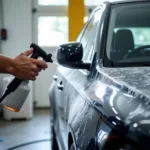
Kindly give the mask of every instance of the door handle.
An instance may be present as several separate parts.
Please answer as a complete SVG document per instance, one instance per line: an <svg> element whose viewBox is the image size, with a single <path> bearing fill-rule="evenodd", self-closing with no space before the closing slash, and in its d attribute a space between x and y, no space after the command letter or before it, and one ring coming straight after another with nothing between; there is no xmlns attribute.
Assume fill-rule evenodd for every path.
<svg viewBox="0 0 150 150"><path fill-rule="evenodd" d="M58 78L58 76L57 75L53 75L53 78L56 82Z"/></svg>
<svg viewBox="0 0 150 150"><path fill-rule="evenodd" d="M57 84L58 89L62 91L63 89L63 85L62 81Z"/></svg>

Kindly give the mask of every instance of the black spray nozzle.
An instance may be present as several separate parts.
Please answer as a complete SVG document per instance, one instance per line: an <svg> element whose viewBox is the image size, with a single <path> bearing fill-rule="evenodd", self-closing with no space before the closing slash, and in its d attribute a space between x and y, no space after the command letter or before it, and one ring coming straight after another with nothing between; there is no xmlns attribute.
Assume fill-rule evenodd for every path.
<svg viewBox="0 0 150 150"><path fill-rule="evenodd" d="M38 59L36 58L41 57L47 62L51 62L52 64L53 61L51 57L52 57L52 54L48 54L37 45L34 43L33 43L29 46L33 48L33 55L32 53L31 58L33 58Z"/></svg>

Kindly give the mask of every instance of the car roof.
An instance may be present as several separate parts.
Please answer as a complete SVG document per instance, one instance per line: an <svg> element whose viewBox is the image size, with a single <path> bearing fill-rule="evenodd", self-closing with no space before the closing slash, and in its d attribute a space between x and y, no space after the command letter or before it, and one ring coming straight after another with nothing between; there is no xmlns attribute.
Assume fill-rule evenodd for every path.
<svg viewBox="0 0 150 150"><path fill-rule="evenodd" d="M147 1L148 2L149 1L150 3L150 0L103 0L103 2L109 2L113 4L114 3L122 3L135 2L143 2Z"/></svg>

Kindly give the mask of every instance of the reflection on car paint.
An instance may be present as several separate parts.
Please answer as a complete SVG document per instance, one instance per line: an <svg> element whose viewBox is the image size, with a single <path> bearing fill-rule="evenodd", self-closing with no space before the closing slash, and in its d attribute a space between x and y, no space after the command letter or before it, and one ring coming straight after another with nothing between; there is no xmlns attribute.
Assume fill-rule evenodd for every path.
<svg viewBox="0 0 150 150"><path fill-rule="evenodd" d="M69 114L68 123L69 124L71 124L73 128L76 132L75 131L75 136L77 140L77 142L80 142L82 149L83 148L86 146L83 144L87 143L87 145L91 144L91 139L88 140L88 137L91 137L86 135L86 139L85 136L85 129L86 131L88 127L88 129L92 131L86 134L96 133L95 132L91 130L95 130L97 128L92 128L91 124L89 127L88 121L90 121L90 120L96 125L99 118L99 114L96 115L93 109L90 107L88 102L82 99L84 97L85 91L85 90L82 85L83 85L86 83L86 79L80 77L84 74L80 72L80 73L75 70L65 69L68 71L62 73L62 69L60 66L59 70L64 76L64 78L68 81L65 83L68 83L64 92L65 94L66 92L65 99L68 99L69 96L69 104L68 104L70 108L69 110L71 110L66 114ZM72 92L72 87L70 86L74 86L76 89L76 93L74 92ZM71 80L70 79L74 77L75 76L76 76L76 80L75 81ZM80 91L80 95L79 96L78 91ZM76 84L76 86L73 85ZM76 101L73 100L76 99ZM94 118L93 116L94 113ZM93 137L95 136L94 134ZM71 93L73 94L70 94Z"/></svg>

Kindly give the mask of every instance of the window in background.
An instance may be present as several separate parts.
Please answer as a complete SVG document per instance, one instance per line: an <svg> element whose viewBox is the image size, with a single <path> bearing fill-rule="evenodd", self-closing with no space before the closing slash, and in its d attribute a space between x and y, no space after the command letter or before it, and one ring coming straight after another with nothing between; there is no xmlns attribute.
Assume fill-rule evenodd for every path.
<svg viewBox="0 0 150 150"><path fill-rule="evenodd" d="M58 16L60 17L46 16L40 16L38 19L38 44L41 46L47 46L45 47L52 46L56 46L60 44L64 43L68 41L68 17L62 17Z"/></svg>
<svg viewBox="0 0 150 150"><path fill-rule="evenodd" d="M33 0L36 2L34 2L36 10L35 14L34 12L35 24L35 31L34 29L35 36L35 42L37 42L39 46L45 47L51 49L53 49L60 44L68 42L68 19L67 12L68 0Z"/></svg>
<svg viewBox="0 0 150 150"><path fill-rule="evenodd" d="M91 6L98 5L104 0L84 0L84 2L86 6Z"/></svg>
<svg viewBox="0 0 150 150"><path fill-rule="evenodd" d="M35 34L35 38L37 42L40 46L49 47L54 47L59 45L60 44L68 42L68 18L66 8L68 5L69 0L35 0L35 3L37 8L37 12L35 13L36 27ZM92 10L97 6L94 6L100 3L100 0L84 0L86 5L86 13L84 19L84 23L86 23L88 19L90 14L88 12L89 9L93 9Z"/></svg>
<svg viewBox="0 0 150 150"><path fill-rule="evenodd" d="M38 0L38 5L61 5L59 6L64 5L68 5L68 0Z"/></svg>
<svg viewBox="0 0 150 150"><path fill-rule="evenodd" d="M84 19L84 23L86 23L88 21L89 17L87 16L85 16Z"/></svg>
<svg viewBox="0 0 150 150"><path fill-rule="evenodd" d="M38 0L38 5L68 5L68 0ZM85 5L90 6L97 5L101 4L99 3L103 1L104 0L84 0Z"/></svg>
<svg viewBox="0 0 150 150"><path fill-rule="evenodd" d="M34 5L33 8L33 22L34 40L33 42L37 43L41 48L45 50L47 54L51 53L55 57L56 50L59 45L68 42L68 23L67 10L68 0L32 0ZM49 107L50 103L49 102L49 97L47 94L47 90L44 89L48 89L53 80L53 75L55 74L57 65L53 64L54 65L49 64L51 68L52 69L47 69L46 73L41 74L37 79L36 83L34 83L34 96L33 98L36 102L36 107ZM56 63L57 59L54 57L53 58ZM41 101L42 98L42 103Z"/></svg>

